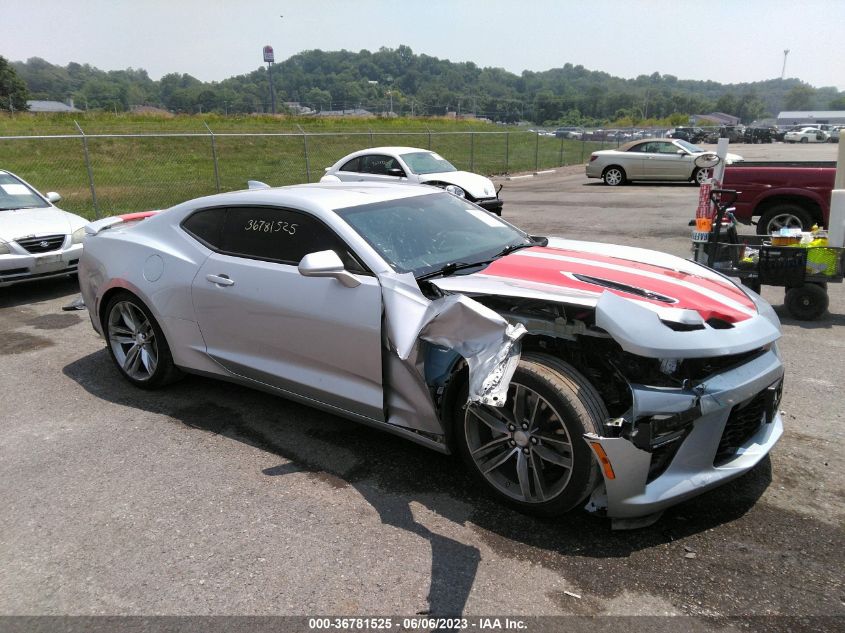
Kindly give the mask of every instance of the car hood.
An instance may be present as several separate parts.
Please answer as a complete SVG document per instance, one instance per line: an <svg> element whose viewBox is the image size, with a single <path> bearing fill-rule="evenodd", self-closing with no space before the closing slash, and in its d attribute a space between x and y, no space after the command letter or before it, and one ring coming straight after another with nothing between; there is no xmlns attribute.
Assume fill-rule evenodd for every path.
<svg viewBox="0 0 845 633"><path fill-rule="evenodd" d="M80 217L62 210L55 207L40 208L0 211L0 239L11 241L23 237L62 234L68 234L86 225L86 221Z"/></svg>
<svg viewBox="0 0 845 633"><path fill-rule="evenodd" d="M480 272L431 280L435 285L446 292L459 292L472 296L487 295L508 296L567 304L596 310L596 324L609 332L630 351L647 355L686 356L712 355L714 346L722 353L736 353L758 347L779 338L779 323L770 306L752 293L747 293L727 278L694 262L647 249L552 238L547 246L522 249L495 261ZM581 320L576 312L569 317Z"/></svg>
<svg viewBox="0 0 845 633"><path fill-rule="evenodd" d="M455 171L453 172L448 172L425 174L419 175L420 183L425 183L434 181L457 185L463 189L475 198L486 198L495 196L495 189L492 181L488 178L474 173L463 171Z"/></svg>

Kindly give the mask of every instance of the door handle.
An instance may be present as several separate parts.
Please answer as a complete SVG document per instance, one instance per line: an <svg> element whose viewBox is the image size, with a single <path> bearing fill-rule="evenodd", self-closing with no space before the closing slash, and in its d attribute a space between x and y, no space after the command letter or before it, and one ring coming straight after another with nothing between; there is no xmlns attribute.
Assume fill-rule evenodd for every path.
<svg viewBox="0 0 845 633"><path fill-rule="evenodd" d="M224 274L218 275L208 274L206 276L206 280L219 286L232 286L235 282L228 277L229 276Z"/></svg>

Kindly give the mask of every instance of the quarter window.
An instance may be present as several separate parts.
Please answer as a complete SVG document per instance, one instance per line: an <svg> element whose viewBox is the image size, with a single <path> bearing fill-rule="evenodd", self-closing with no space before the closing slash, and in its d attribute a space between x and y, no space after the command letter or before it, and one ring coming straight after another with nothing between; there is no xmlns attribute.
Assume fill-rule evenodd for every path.
<svg viewBox="0 0 845 633"><path fill-rule="evenodd" d="M352 172L360 172L360 157L356 157L349 161L341 167L339 171Z"/></svg>

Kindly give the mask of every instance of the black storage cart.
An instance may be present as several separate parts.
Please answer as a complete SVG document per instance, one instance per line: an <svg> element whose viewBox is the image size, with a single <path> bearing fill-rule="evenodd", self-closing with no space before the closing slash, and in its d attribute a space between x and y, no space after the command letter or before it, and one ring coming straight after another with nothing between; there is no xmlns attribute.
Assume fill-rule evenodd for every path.
<svg viewBox="0 0 845 633"><path fill-rule="evenodd" d="M736 192L728 190L714 190L710 195L718 209L710 233L693 233L693 247L694 259L726 275L739 278L743 284L756 292L764 285L785 287L785 307L793 317L800 320L813 320L821 316L829 306L827 283L842 283L845 269L845 249L826 246L807 247L771 245L772 236L740 235L736 232L735 221L729 207L736 198Z"/></svg>

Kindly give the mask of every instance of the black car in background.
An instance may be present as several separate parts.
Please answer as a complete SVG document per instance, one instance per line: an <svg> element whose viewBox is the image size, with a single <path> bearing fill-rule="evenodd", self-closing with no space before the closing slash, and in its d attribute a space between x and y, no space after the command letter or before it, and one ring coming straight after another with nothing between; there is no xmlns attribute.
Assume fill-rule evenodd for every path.
<svg viewBox="0 0 845 633"><path fill-rule="evenodd" d="M745 143L753 144L760 143L772 143L776 139L778 132L777 128L769 127L747 127L744 132L743 139Z"/></svg>
<svg viewBox="0 0 845 633"><path fill-rule="evenodd" d="M706 139L707 133L704 129L697 127L677 127L667 133L667 137L677 139L685 140L693 144L701 142Z"/></svg>

